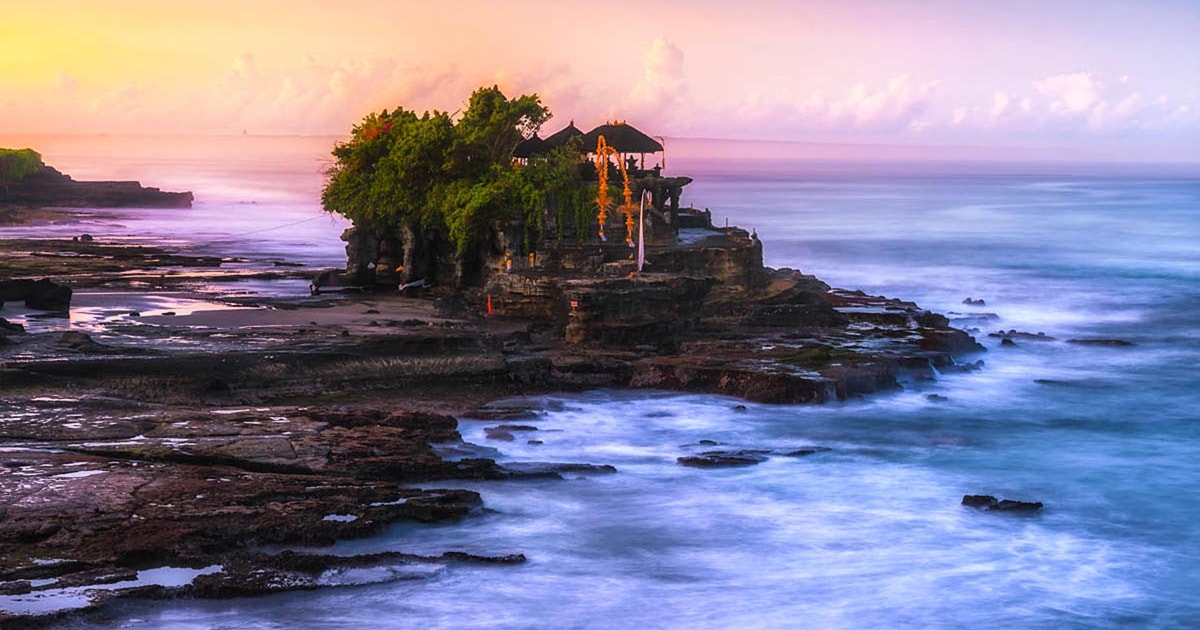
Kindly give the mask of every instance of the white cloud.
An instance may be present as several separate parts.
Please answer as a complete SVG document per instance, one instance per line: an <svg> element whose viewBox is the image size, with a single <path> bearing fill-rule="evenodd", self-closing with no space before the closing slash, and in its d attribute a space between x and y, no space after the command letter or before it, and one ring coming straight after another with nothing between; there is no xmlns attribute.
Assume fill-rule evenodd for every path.
<svg viewBox="0 0 1200 630"><path fill-rule="evenodd" d="M1006 92L996 92L993 96L992 106L989 112L989 118L993 126L1008 113L1013 104L1012 98Z"/></svg>
<svg viewBox="0 0 1200 630"><path fill-rule="evenodd" d="M1172 101L1164 96L1149 98L1136 89L1136 81L1127 75L1111 81L1089 72L1077 72L1050 76L1030 82L1026 94L999 91L994 93L989 104L961 105L942 117L946 125L965 133L1005 134L1048 140L1071 137L1121 135L1181 126L1196 122L1187 115L1186 110L1181 114Z"/></svg>
<svg viewBox="0 0 1200 630"><path fill-rule="evenodd" d="M641 77L624 100L623 107L624 115L635 118L640 121L649 120L663 121L669 116L679 115L687 93L684 71L684 53L676 46L663 38L657 38L642 55L643 72Z"/></svg>
<svg viewBox="0 0 1200 630"><path fill-rule="evenodd" d="M968 108L964 107L959 107L954 110L951 122L951 126L958 126L966 122L969 112Z"/></svg>
<svg viewBox="0 0 1200 630"><path fill-rule="evenodd" d="M1086 71L1072 74L1060 74L1033 82L1035 89L1043 95L1051 99L1050 112L1060 115L1086 115L1101 101L1101 94L1104 90L1104 83Z"/></svg>

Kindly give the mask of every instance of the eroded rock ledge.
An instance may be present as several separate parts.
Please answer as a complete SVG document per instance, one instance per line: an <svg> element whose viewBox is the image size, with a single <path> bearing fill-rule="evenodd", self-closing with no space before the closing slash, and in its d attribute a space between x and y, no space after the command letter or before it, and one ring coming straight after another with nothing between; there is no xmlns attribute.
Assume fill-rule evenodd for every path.
<svg viewBox="0 0 1200 630"><path fill-rule="evenodd" d="M84 415L75 401L38 401L24 414L8 408L0 432L4 444L0 491L0 596L54 597L69 589L116 583L118 587L91 593L93 606L123 595L228 597L337 584L327 573L340 567L393 566L463 561L520 562L521 556L474 557L450 549L442 557L430 558L392 554L352 557L249 553L243 550L269 545L317 546L376 533L386 524L400 520L427 522L460 519L481 505L479 494L465 490L414 487L441 479L510 479L526 473L501 467L489 458L444 459L431 446L462 444L454 417L420 412L391 412L373 407L352 409L283 408L205 412L104 400L91 400ZM163 589L137 583L137 571L166 566L211 569L188 589ZM0 627L23 627L55 617L0 613ZM551 465L528 474L544 477L555 474ZM396 568L396 580L417 577Z"/></svg>

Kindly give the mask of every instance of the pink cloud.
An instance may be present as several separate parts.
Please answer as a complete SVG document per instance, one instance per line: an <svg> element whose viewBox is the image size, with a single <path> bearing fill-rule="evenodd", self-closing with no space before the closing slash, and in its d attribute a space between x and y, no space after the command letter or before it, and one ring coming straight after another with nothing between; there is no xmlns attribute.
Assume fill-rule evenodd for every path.
<svg viewBox="0 0 1200 630"><path fill-rule="evenodd" d="M643 73L641 78L633 87L625 102L625 106L633 115L641 117L651 116L659 117L663 111L678 113L684 102L688 89L684 75L684 54L676 45L660 38L655 40L643 55Z"/></svg>
<svg viewBox="0 0 1200 630"><path fill-rule="evenodd" d="M831 97L820 91L812 93L806 98L797 102L782 95L764 95L760 93L747 96L731 115L718 110L708 113L710 124L736 120L742 128L757 136L768 137L808 137L832 134L873 136L891 133L921 133L933 124L929 115L937 82L919 82L910 75L900 74L877 86L858 84L843 96Z"/></svg>

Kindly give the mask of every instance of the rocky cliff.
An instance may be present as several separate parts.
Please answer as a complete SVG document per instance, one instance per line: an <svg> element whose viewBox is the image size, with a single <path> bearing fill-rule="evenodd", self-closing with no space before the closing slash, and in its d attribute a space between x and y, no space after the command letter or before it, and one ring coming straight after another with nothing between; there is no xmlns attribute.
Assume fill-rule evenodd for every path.
<svg viewBox="0 0 1200 630"><path fill-rule="evenodd" d="M20 180L0 186L0 206L51 207L162 207L167 208L190 207L193 200L192 192L168 192L152 187L144 187L137 181L77 181L52 167L43 166L41 170Z"/></svg>

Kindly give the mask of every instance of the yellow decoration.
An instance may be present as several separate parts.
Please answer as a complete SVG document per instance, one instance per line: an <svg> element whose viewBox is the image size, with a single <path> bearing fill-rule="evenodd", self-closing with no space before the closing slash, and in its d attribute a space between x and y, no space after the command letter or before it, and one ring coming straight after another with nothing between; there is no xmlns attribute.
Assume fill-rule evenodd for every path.
<svg viewBox="0 0 1200 630"><path fill-rule="evenodd" d="M604 227L607 217L609 203L607 183L608 177L608 156L615 156L618 166L623 178L623 197L624 203L619 207L626 216L626 243L633 247L632 233L635 224L634 211L638 209L632 202L632 195L629 185L629 178L625 165L617 151L608 145L604 136L600 135L597 141L595 164L599 180L599 186L597 194L599 233L600 239L605 240Z"/></svg>

